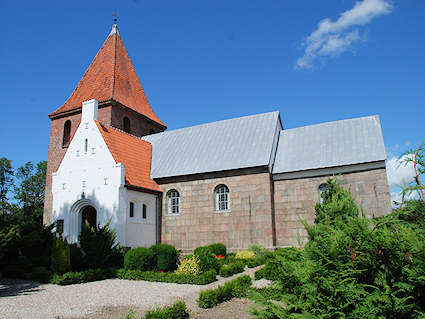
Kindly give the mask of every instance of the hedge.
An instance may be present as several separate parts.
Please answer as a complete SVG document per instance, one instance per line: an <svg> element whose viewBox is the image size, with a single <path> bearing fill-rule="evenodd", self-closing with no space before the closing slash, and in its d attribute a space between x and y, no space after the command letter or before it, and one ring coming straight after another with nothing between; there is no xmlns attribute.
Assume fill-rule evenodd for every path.
<svg viewBox="0 0 425 319"><path fill-rule="evenodd" d="M171 306L160 309L149 311L146 314L143 318L146 319L182 319L189 318L189 314L187 310L186 305L183 301L178 301Z"/></svg>
<svg viewBox="0 0 425 319"><path fill-rule="evenodd" d="M134 280L143 280L157 282L163 282L185 284L205 285L216 281L216 276L217 274L215 270L210 270L195 276L193 275L186 275L171 273L164 272L164 273L153 271L142 271L121 269L117 273L117 278L121 279Z"/></svg>
<svg viewBox="0 0 425 319"><path fill-rule="evenodd" d="M116 277L117 271L115 268L109 268L107 269L91 269L80 272L68 272L62 275L54 274L52 277L51 282L52 284L65 285L76 284L95 281Z"/></svg>
<svg viewBox="0 0 425 319"><path fill-rule="evenodd" d="M200 293L199 297L197 301L199 307L204 308L211 308L221 303L229 300L235 297L239 298L245 296L248 289L252 283L251 276L245 275L228 282L224 285L217 288L213 290L206 290Z"/></svg>
<svg viewBox="0 0 425 319"><path fill-rule="evenodd" d="M234 262L228 265L223 265L221 269L220 270L219 275L222 277L229 277L238 273L244 272L243 271L245 266L243 262Z"/></svg>

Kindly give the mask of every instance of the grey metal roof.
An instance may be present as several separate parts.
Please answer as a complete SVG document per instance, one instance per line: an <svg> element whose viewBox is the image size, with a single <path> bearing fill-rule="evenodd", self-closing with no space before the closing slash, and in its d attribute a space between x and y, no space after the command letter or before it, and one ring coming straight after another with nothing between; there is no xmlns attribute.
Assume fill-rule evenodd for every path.
<svg viewBox="0 0 425 319"><path fill-rule="evenodd" d="M308 126L286 130L280 132L278 147L275 162L273 169L273 174L347 165L386 160L386 155L380 123L378 115L332 122Z"/></svg>
<svg viewBox="0 0 425 319"><path fill-rule="evenodd" d="M143 140L152 143L152 157L151 178L157 178L178 176L201 173L269 165L272 158L274 140L278 138L278 133L281 127L279 111L231 119L156 134L143 137Z"/></svg>

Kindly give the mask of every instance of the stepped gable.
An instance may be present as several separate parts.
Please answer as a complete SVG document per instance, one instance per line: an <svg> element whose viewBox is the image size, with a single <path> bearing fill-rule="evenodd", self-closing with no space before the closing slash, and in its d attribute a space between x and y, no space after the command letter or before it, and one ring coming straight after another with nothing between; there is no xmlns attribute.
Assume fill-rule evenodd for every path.
<svg viewBox="0 0 425 319"><path fill-rule="evenodd" d="M125 168L125 180L126 186L134 186L134 187L157 192L162 192L162 191L158 184L150 178L151 163L152 145L149 143L140 139L135 136L125 133L121 131L104 125L95 120L95 122L113 157L116 163L122 163Z"/></svg>
<svg viewBox="0 0 425 319"><path fill-rule="evenodd" d="M106 40L68 100L58 109L50 114L49 117L53 118L64 113L75 110L80 109L83 101L95 99L100 103L113 100L143 115L166 128L166 126L156 115L150 106L145 93L118 32L117 26L114 25L110 34Z"/></svg>

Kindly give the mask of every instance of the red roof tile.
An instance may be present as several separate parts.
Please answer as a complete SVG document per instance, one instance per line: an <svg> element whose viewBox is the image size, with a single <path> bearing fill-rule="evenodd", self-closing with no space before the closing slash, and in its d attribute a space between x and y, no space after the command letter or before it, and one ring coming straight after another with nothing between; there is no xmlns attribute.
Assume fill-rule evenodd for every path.
<svg viewBox="0 0 425 319"><path fill-rule="evenodd" d="M116 101L133 110L166 127L153 111L150 106L141 84L136 73L122 41L118 33L114 33L109 35L72 94L68 100L58 109L49 115L51 117L61 113L81 108L83 101L92 99L96 99L100 102L112 100Z"/></svg>
<svg viewBox="0 0 425 319"><path fill-rule="evenodd" d="M151 190L162 192L162 191L158 184L150 178L152 146L151 144L136 137L113 128L104 125L95 120L96 123L116 163L122 163L125 168L125 184Z"/></svg>

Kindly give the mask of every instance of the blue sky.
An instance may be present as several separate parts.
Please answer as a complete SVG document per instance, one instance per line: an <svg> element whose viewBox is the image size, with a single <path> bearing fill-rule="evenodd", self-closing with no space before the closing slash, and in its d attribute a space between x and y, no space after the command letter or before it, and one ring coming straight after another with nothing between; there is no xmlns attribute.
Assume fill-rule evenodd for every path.
<svg viewBox="0 0 425 319"><path fill-rule="evenodd" d="M109 33L113 22L113 12L117 8L119 31L152 107L161 120L172 129L241 116L276 110L280 110L284 128L291 128L323 122L379 114L389 158L397 156L407 147L418 146L425 137L425 35L425 1L350 0L332 1L277 0L205 1L196 0L114 1L16 1L2 0L0 4L2 19L0 49L0 91L2 98L0 124L0 156L10 158L15 168L28 161L36 162L47 159L50 120L47 115L62 105L70 95Z"/></svg>

